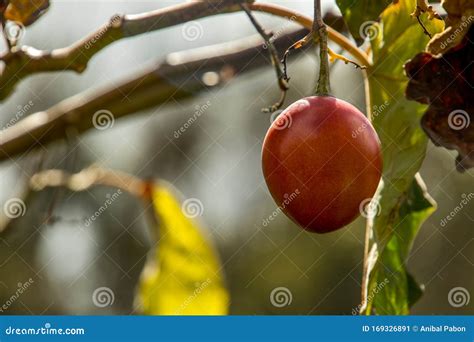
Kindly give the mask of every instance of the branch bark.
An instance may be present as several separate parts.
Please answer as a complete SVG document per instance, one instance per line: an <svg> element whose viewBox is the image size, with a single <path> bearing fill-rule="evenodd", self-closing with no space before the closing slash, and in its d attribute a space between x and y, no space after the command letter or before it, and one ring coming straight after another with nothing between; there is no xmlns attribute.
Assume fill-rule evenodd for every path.
<svg viewBox="0 0 474 342"><path fill-rule="evenodd" d="M65 187L73 191L83 191L95 186L99 185L119 188L139 198L145 199L149 199L149 189L150 185L145 181L134 176L117 170L106 169L95 166L91 166L75 174L70 174L62 170L53 169L39 172L32 176L29 183L30 188L36 191L40 191L48 187Z"/></svg>
<svg viewBox="0 0 474 342"><path fill-rule="evenodd" d="M269 58L266 53L260 35L230 43L226 43L168 55L163 62L151 67L142 74L112 88L101 90L86 91L63 101L46 111L32 114L4 131L0 131L0 160L12 158L41 145L45 145L51 142L64 138L68 126L73 126L79 134L93 127L93 117L96 112L102 110L110 111L115 118L127 115L176 99L189 97L203 90L220 86L230 81L233 77L265 65L270 65ZM308 32L304 29L284 33L273 42L278 52L283 53L289 44ZM215 73L220 81L216 84L206 84L203 75L209 72ZM128 101L123 101L124 93Z"/></svg>
<svg viewBox="0 0 474 342"><path fill-rule="evenodd" d="M284 7L272 4L255 3L251 0L209 0L207 1L195 1L141 14L131 15L115 15L108 22L92 33L70 46L49 51L38 50L30 46L15 47L0 58L4 65L3 70L0 74L0 101L5 100L14 90L17 83L26 77L38 73L70 70L79 73L83 72L94 55L109 45L121 39L169 27L216 14L233 12L241 10L240 4L247 4L251 10L264 12L289 19L299 23L307 29L312 29L312 19ZM367 55L355 46L346 37L327 26L329 38L342 47L358 60L361 65L370 65Z"/></svg>
<svg viewBox="0 0 474 342"><path fill-rule="evenodd" d="M84 71L92 57L107 46L121 39L138 35L181 24L186 22L221 13L240 11L240 4L253 2L253 0L209 0L205 1L195 1L168 7L146 13L131 15L114 15L110 20L95 31L70 46L50 51L43 51L27 46L13 48L0 58L4 63L4 68L0 76L0 100L7 98L13 91L20 80L30 75L41 72L64 71L68 70L80 73Z"/></svg>

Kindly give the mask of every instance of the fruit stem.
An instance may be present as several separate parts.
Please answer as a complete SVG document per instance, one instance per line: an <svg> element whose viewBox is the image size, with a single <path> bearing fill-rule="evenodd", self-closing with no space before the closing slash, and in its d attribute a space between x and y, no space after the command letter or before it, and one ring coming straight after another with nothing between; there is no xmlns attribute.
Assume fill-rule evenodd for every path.
<svg viewBox="0 0 474 342"><path fill-rule="evenodd" d="M328 34L326 26L323 21L322 17L321 4L321 0L314 0L314 6L313 35L313 39L316 44L319 40L320 52L320 65L319 78L315 94L325 96L330 94L329 66L328 53Z"/></svg>

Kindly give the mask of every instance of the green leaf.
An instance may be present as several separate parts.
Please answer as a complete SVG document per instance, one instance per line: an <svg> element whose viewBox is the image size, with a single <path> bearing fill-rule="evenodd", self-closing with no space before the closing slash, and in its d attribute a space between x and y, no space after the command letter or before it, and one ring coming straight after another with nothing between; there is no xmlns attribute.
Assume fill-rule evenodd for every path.
<svg viewBox="0 0 474 342"><path fill-rule="evenodd" d="M371 22L378 20L381 13L392 1L390 0L336 0L337 3L348 27L352 35L356 41L361 41L369 34L368 31Z"/></svg>
<svg viewBox="0 0 474 342"><path fill-rule="evenodd" d="M152 188L152 198L155 215L160 227L158 244L146 264L142 274L137 295L136 301L143 314L156 315L225 315L228 311L229 296L224 284L221 265L214 249L198 223L183 212L181 204L177 199L177 192L169 184L160 182ZM192 205L199 206L198 210L202 209L200 201L196 200Z"/></svg>
<svg viewBox="0 0 474 342"><path fill-rule="evenodd" d="M382 250L379 246L379 256L374 268L371 273L369 285L369 293L373 293L375 288L382 282L389 284L372 296L374 301L368 305L369 313L374 307L377 314L405 314L409 313L409 309L421 296L423 292L422 287L418 285L413 277L407 272L405 263L413 243L419 231L422 224L426 219L435 209L435 203L429 195L419 175L417 175L405 194L401 196L401 204L398 209L395 223L396 227L396 232L391 235L389 241Z"/></svg>
<svg viewBox="0 0 474 342"><path fill-rule="evenodd" d="M404 93L408 81L403 70L404 63L416 54L424 49L428 41L417 21L410 16L414 5L411 0L401 0L391 5L382 13L380 24L374 24L372 29L377 32L371 43L374 63L368 70L369 83L372 105L372 120L381 140L384 164L383 183L377 193L380 211L372 222L375 234L376 252L378 257L369 277L367 314L407 314L411 305L420 295L420 288L406 270L406 260L413 242L423 222L435 209L434 201L428 195L419 176L415 177L425 157L427 138L420 126L420 119L426 106L405 99ZM442 30L442 21L434 20L426 23L427 29L434 34ZM382 282L388 283L380 291L374 292Z"/></svg>

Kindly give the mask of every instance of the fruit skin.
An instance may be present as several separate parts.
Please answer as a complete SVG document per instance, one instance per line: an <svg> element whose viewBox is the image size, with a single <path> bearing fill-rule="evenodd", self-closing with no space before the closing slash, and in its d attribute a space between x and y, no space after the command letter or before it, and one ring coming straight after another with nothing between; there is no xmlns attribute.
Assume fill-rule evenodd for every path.
<svg viewBox="0 0 474 342"><path fill-rule="evenodd" d="M379 138L367 118L354 106L344 101L331 96L313 96L296 101L280 114L272 124L265 137L262 152L262 164L264 177L273 199L287 215L304 229L318 233L330 232L343 227L353 221L360 213L360 207L374 195L380 180L382 171L382 158Z"/></svg>

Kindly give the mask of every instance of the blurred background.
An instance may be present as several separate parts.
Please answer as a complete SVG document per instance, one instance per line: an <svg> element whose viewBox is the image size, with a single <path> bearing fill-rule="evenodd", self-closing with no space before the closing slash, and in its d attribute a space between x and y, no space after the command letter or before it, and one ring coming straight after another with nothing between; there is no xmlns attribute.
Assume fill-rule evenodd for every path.
<svg viewBox="0 0 474 342"><path fill-rule="evenodd" d="M359 219L345 229L326 235L316 235L303 232L281 213L268 225L263 221L277 209L264 183L260 163L260 154L263 138L271 122L270 114L261 113L261 108L273 104L279 95L273 69L269 66L237 78L223 87L185 101L177 101L115 121L113 127L103 131L93 129L71 141L54 144L46 155L43 168L62 168L74 173L94 163L104 167L125 171L142 178L162 178L174 184L187 198L198 198L204 205L203 219L212 234L224 265L226 279L231 295L231 314L351 314L359 303L363 252L364 220ZM17 289L32 280L27 290L1 314L127 314L132 312L134 291L151 244L143 204L131 196L123 193L92 225L84 226L84 218L90 217L117 189L100 187L76 194L61 188L34 193L28 198L26 214L15 222L6 233L0 236L0 304L7 302ZM421 173L431 194L438 203L438 209L424 225L414 245L408 264L410 271L426 288L426 293L413 309L414 314L473 314L474 303L456 309L448 303L448 292L455 287L462 286L474 294L474 210L474 201L468 203L445 225L441 220L462 203L463 196L474 192L473 170L460 174L455 171L452 153L430 144ZM81 76L70 72L36 75L20 83L14 95L1 104L0 126L4 127L14 118L47 109L63 99L85 90L111 86L139 72L169 53L227 41L256 33L243 13L216 16L200 20L202 31L197 39L187 40L180 25L115 43L96 55ZM140 13L175 4L181 1L53 1L48 13L27 29L21 43L48 50L69 45L94 30L116 13ZM298 54L290 63L291 88L286 104L311 93L316 80L318 60L311 51ZM0 163L0 204L21 194L25 182L35 171L30 157ZM365 107L361 74L352 67L339 62L331 69L333 95L351 102L363 111ZM92 303L92 292L103 285L114 290L115 302L111 307L99 308ZM290 305L281 308L271 305L270 294L276 287L287 287L293 298ZM277 18L256 14L264 26L273 31L294 25ZM312 16L312 1L269 1L290 7ZM177 138L174 134L194 114L196 106L209 104L199 119ZM324 10L339 15L332 1L324 1ZM44 222L52 214L52 221Z"/></svg>

